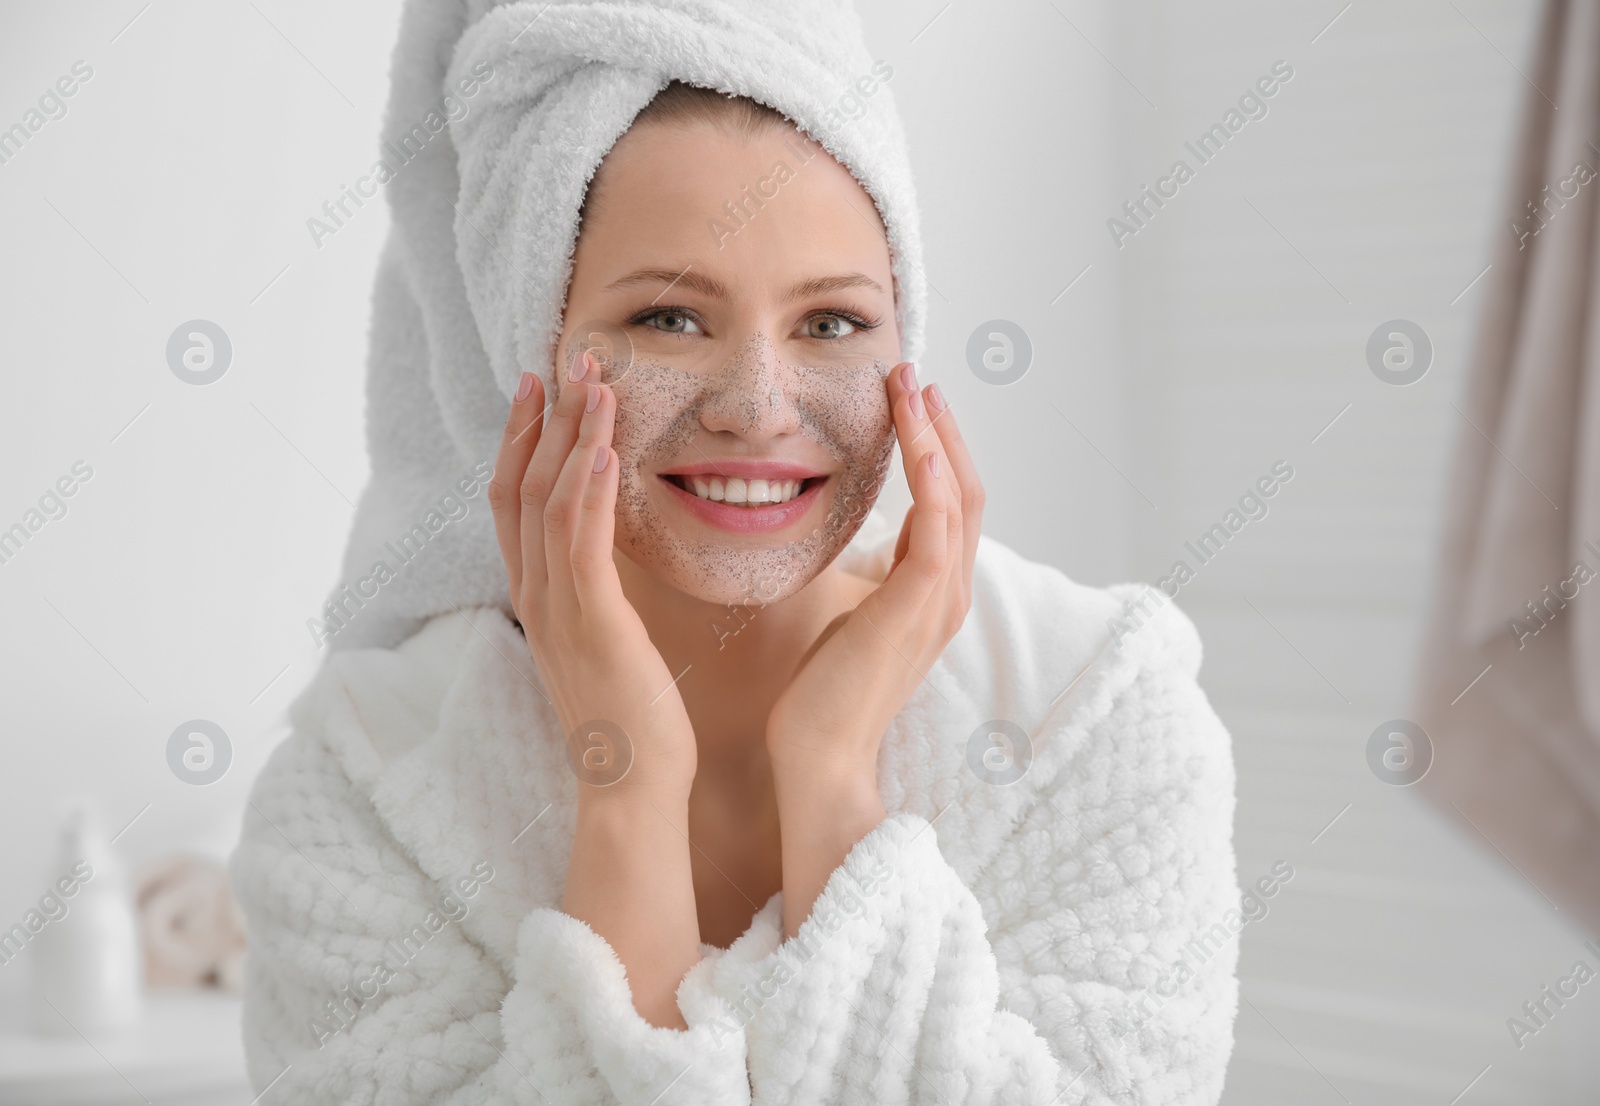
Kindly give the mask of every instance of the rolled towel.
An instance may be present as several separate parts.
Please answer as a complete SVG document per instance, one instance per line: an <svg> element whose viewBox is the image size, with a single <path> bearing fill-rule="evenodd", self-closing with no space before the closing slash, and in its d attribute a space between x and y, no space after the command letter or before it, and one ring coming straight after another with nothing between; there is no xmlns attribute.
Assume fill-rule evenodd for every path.
<svg viewBox="0 0 1600 1106"><path fill-rule="evenodd" d="M150 986L181 987L216 986L235 995L241 992L245 934L245 918L233 895L224 867L215 860L178 854L158 861L142 870L136 883L136 901L140 917L146 982Z"/></svg>
<svg viewBox="0 0 1600 1106"><path fill-rule="evenodd" d="M407 0L393 60L391 91L375 175L384 183L394 219L377 274L369 355L367 435L373 475L358 508L339 583L321 615L308 621L313 638L334 648L396 645L433 615L469 605L505 604L507 585L484 492L510 399L523 368L548 371L555 354L584 195L599 163L643 107L673 79L760 101L786 115L855 176L874 200L887 230L904 359L917 359L923 342L925 292L915 194L901 125L888 88L875 88L868 110L855 110L875 67L850 0L563 0L493 4L480 0Z"/></svg>

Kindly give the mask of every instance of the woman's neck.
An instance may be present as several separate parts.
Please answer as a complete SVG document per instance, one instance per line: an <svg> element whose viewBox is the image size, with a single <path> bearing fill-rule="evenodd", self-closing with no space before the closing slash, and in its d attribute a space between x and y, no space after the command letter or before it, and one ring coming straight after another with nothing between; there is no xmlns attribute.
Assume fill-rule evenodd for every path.
<svg viewBox="0 0 1600 1106"><path fill-rule="evenodd" d="M701 771L739 773L765 761L765 718L811 646L834 619L852 609L875 585L832 564L793 597L764 605L728 606L695 599L647 574L618 550L615 557L624 593L636 610L669 670L674 674L701 751Z"/></svg>

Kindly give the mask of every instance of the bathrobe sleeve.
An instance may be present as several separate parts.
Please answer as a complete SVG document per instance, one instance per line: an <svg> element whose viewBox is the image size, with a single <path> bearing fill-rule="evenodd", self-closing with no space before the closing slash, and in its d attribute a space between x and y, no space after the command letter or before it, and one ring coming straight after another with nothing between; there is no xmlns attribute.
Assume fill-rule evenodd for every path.
<svg viewBox="0 0 1600 1106"><path fill-rule="evenodd" d="M1016 797L989 808L959 801L949 822L895 813L858 843L829 881L795 938L779 945L778 912L770 902L756 921L772 951L761 957L731 955L715 968L746 1033L756 1103L999 1104L1215 1104L1220 1097L1237 1001L1235 937L1242 925L1231 841L1234 779L1228 735L1192 677L1181 667L1143 671L1112 698L1109 710L1084 733L1074 733L1053 715L1034 736L1039 781L1029 775L1003 789ZM986 834L988 817L1007 820L967 886L940 853L939 834Z"/></svg>
<svg viewBox="0 0 1600 1106"><path fill-rule="evenodd" d="M276 750L253 790L231 872L249 927L244 1034L249 1072L261 1106L357 1104L657 1104L749 1103L744 1034L717 997L689 980L680 1003L693 1013L687 1032L651 1026L635 1013L621 965L607 945L581 922L549 909L532 910L519 930L515 961L509 974L451 918L472 902L426 876L386 831L368 799L346 779L326 748L297 731ZM707 959L690 976L714 965Z"/></svg>

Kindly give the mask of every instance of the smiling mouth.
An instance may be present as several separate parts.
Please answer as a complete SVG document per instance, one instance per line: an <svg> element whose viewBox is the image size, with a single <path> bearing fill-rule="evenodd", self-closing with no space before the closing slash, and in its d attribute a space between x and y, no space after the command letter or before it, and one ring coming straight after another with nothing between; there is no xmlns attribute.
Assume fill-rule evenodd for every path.
<svg viewBox="0 0 1600 1106"><path fill-rule="evenodd" d="M696 475L661 474L661 478L699 499L744 508L764 507L788 503L822 482L827 477L813 477L802 479L767 479Z"/></svg>

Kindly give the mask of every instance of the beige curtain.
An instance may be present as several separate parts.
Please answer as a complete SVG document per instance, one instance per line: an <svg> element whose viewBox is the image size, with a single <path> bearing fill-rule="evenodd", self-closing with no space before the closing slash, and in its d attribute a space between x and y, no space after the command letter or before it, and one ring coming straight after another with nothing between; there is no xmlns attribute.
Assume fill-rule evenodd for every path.
<svg viewBox="0 0 1600 1106"><path fill-rule="evenodd" d="M1600 250L1600 3L1548 1L1543 11L1514 148L1465 394L1431 621L1420 660L1414 718L1432 739L1433 763L1418 786L1472 838L1514 866L1533 887L1586 929L1600 928L1600 371Z"/></svg>

